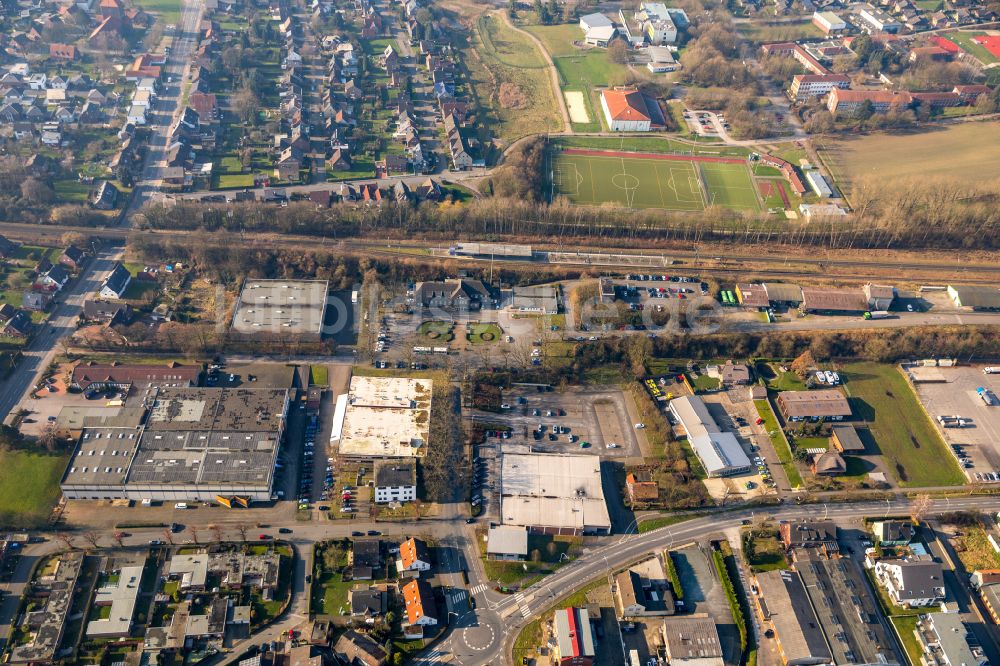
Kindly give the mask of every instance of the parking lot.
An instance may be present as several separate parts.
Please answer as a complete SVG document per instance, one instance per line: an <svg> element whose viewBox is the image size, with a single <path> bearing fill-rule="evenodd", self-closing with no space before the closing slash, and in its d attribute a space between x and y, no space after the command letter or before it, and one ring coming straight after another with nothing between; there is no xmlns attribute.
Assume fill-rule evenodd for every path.
<svg viewBox="0 0 1000 666"><path fill-rule="evenodd" d="M549 453L593 453L609 458L641 458L641 453L636 432L642 429L628 416L635 411L629 408L626 397L620 389L606 387L581 388L562 393L554 391L539 391L535 386L517 386L503 394L506 407L500 414L474 412L473 419L510 427L506 436L500 435L505 444L528 444L534 451Z"/></svg>
<svg viewBox="0 0 1000 666"><path fill-rule="evenodd" d="M980 387L991 390L994 396L1000 396L1000 374L984 374L982 366L937 367L933 369L944 378L943 382L915 382L917 396L962 465L963 459L967 459L963 470L972 482L995 483L1000 481L1000 404L987 405L977 392ZM960 418L964 423L964 427L943 427L939 419L943 416Z"/></svg>
<svg viewBox="0 0 1000 666"><path fill-rule="evenodd" d="M733 477L706 480L706 487L714 498L741 496L747 498L773 493L776 489L788 490L790 487L766 431L757 423L758 415L746 387L735 387L729 390L705 394L701 396L714 419L721 428L736 435L755 468L752 473Z"/></svg>

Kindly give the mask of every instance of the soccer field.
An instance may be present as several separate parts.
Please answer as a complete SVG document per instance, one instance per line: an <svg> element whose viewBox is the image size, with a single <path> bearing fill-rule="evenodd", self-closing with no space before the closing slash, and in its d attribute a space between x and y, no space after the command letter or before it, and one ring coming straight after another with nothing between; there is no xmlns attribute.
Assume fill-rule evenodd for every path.
<svg viewBox="0 0 1000 666"><path fill-rule="evenodd" d="M588 205L611 203L631 208L656 208L681 211L700 211L710 205L746 210L759 210L760 206L748 168L742 161L722 161L696 160L683 155L642 156L626 153L612 153L600 154L596 151L581 151L567 150L553 154L551 175L554 196L566 196L573 203Z"/></svg>

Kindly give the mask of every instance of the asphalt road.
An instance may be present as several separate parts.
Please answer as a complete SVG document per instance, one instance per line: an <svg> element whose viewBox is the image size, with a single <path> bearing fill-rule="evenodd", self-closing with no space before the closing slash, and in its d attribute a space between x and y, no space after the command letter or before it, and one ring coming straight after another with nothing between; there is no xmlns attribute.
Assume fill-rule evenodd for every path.
<svg viewBox="0 0 1000 666"><path fill-rule="evenodd" d="M167 82L161 89L152 107L153 113L147 117L151 129L141 180L134 189L132 199L122 219L126 225L131 225L131 216L144 205L160 195L158 189L163 175L169 142L170 126L180 110L185 88L189 85L186 80L192 54L198 44L200 20L205 7L201 0L184 0L180 19L175 30L175 37L170 55L164 68L164 78Z"/></svg>
<svg viewBox="0 0 1000 666"><path fill-rule="evenodd" d="M36 384L59 350L59 340L72 334L76 329L76 323L86 297L95 293L110 272L120 254L119 249L99 252L84 268L79 276L58 297L49 319L38 326L31 342L23 352L23 357L9 376L0 383L0 415L6 420L19 405L31 410L30 388Z"/></svg>

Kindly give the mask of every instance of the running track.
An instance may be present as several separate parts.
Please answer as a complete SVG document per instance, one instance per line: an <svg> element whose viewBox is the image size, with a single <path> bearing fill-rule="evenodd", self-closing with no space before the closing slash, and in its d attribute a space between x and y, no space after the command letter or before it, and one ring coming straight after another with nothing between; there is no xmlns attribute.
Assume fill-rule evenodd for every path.
<svg viewBox="0 0 1000 666"><path fill-rule="evenodd" d="M570 155L647 159L690 162L722 163L729 164L743 164L747 161L742 158L698 156L675 154L649 153L635 152L613 151L568 148L562 150L561 154Z"/></svg>

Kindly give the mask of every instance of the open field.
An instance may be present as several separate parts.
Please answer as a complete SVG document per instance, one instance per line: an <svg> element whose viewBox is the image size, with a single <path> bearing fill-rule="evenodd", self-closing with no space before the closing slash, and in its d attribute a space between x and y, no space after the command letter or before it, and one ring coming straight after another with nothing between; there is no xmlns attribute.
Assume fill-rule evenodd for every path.
<svg viewBox="0 0 1000 666"><path fill-rule="evenodd" d="M65 456L51 455L21 451L0 451L0 525L14 527L36 526L45 522L60 494L59 481L69 459Z"/></svg>
<svg viewBox="0 0 1000 666"><path fill-rule="evenodd" d="M586 51L573 45L574 41L583 39L583 32L578 23L556 25L535 25L525 26L524 29L539 38L542 43L551 56L556 57L581 54Z"/></svg>
<svg viewBox="0 0 1000 666"><path fill-rule="evenodd" d="M560 130L562 126L558 101L552 88L550 72L543 56L529 38L508 26L501 17L487 13L477 19L473 48L466 60L475 94L480 103L488 107L491 112L486 120L500 139L510 142L526 135Z"/></svg>
<svg viewBox="0 0 1000 666"><path fill-rule="evenodd" d="M739 24L738 31L751 42L794 41L810 38L820 38L824 36L821 30L807 17L799 21L779 23L771 25L761 22Z"/></svg>
<svg viewBox="0 0 1000 666"><path fill-rule="evenodd" d="M868 176L876 176L888 181L903 178L923 178L937 176L950 176L964 180L992 180L1000 170L1000 142L983 141L984 137L1000 135L1000 122L970 122L946 126L925 128L920 134L904 135L874 134L862 137L848 137L832 141L824 141L820 149L821 157L831 169L839 186L849 192L853 181ZM933 159L914 160L913 155L933 156Z"/></svg>
<svg viewBox="0 0 1000 666"><path fill-rule="evenodd" d="M697 161L683 155L655 155L635 153L606 153L568 149L553 155L552 173L554 194L565 196L575 204L598 205L609 202L633 208L659 208L684 211L699 211L712 204L735 209L760 209L746 164L741 161Z"/></svg>
<svg viewBox="0 0 1000 666"><path fill-rule="evenodd" d="M562 85L567 88L582 89L587 90L597 87L606 87L622 83L627 72L627 67L611 62L608 58L606 52L594 49L576 55L553 57L554 63L559 73Z"/></svg>
<svg viewBox="0 0 1000 666"><path fill-rule="evenodd" d="M979 37L987 35L983 32L976 32L954 31L942 35L979 60L984 64L988 65L1000 62L1000 59L992 53L983 45L973 40L974 37Z"/></svg>
<svg viewBox="0 0 1000 666"><path fill-rule="evenodd" d="M846 386L855 418L866 420L886 464L903 486L913 487L955 485L964 483L965 479L934 426L921 408L912 390L895 366L871 363L854 363L843 366L841 375L847 378Z"/></svg>
<svg viewBox="0 0 1000 666"><path fill-rule="evenodd" d="M175 23L179 20L181 11L182 4L181 0L137 0L134 4L139 7L148 12L158 14L162 20L168 23Z"/></svg>

